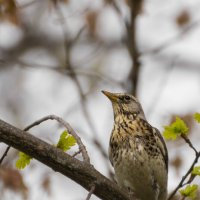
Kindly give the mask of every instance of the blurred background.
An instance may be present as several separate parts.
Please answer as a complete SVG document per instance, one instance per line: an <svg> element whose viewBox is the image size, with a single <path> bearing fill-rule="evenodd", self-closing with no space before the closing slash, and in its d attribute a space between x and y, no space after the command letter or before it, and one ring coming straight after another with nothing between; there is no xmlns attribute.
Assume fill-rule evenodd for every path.
<svg viewBox="0 0 200 200"><path fill-rule="evenodd" d="M111 104L100 91L105 90L113 92L128 92L138 97L146 114L148 121L162 132L164 126L172 122L175 116L180 116L190 128L190 138L195 147L200 150L200 129L193 119L193 114L200 111L200 0L170 0L166 1L154 0L26 0L0 0L0 118L22 129L29 124L42 117L51 114L57 115L69 122L83 140L87 148L91 161L95 168L108 177L112 177L113 170L108 160L107 153L109 139L113 124L113 116ZM9 152L0 169L0 200L34 200L38 199L45 200L81 200L86 198L88 192L76 183L52 170L35 160L31 160L31 165L24 170L18 172L15 167L18 152L12 148ZM166 141L169 153L169 193L176 186L191 164L194 158L194 153L182 139L175 141ZM34 135L52 144L56 143L63 128L53 121L44 123L29 132ZM0 150L1 154L6 150L6 145L0 143ZM200 179L196 178L194 182L200 185ZM72 153L78 149L74 148L68 153ZM99 199L92 195L93 200Z"/></svg>

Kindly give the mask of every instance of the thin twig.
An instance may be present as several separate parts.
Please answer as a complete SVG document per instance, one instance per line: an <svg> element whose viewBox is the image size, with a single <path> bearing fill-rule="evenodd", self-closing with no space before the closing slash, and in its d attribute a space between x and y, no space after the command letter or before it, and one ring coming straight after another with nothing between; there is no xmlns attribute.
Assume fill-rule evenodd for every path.
<svg viewBox="0 0 200 200"><path fill-rule="evenodd" d="M192 164L186 173L182 178L178 185L177 186L169 196L168 199L169 200L173 199L172 198L181 187L185 185L184 182L188 176L192 171L196 163L197 163L200 156L200 152L198 152Z"/></svg>
<svg viewBox="0 0 200 200"><path fill-rule="evenodd" d="M111 85L112 84L114 86L118 86L123 87L123 83L118 81L117 81L111 77L110 77L103 73L94 71L95 70L87 70L85 69L83 70L75 66L74 71L77 75L83 76L87 76L99 79ZM26 67L40 70L41 69L49 70L53 70L62 74L66 74L71 75L72 73L72 71L68 69L67 69L62 66L55 65L55 66L41 64L39 63L28 63L21 60L16 60L17 63L22 67Z"/></svg>
<svg viewBox="0 0 200 200"><path fill-rule="evenodd" d="M182 134L181 136L184 140L194 151L197 157L198 153L198 152L191 142L190 140L186 135Z"/></svg>
<svg viewBox="0 0 200 200"><path fill-rule="evenodd" d="M146 114L149 118L150 116L153 112L154 111L155 113L156 107L157 106L158 106L160 100L164 92L166 87L168 86L170 78L175 67L176 66L177 56L176 56L169 62L171 62L164 73L164 74L159 84L158 84L159 86L154 96L149 104L150 106L148 110L147 109Z"/></svg>
<svg viewBox="0 0 200 200"><path fill-rule="evenodd" d="M74 157L81 153L80 149L79 151L76 152L71 156Z"/></svg>
<svg viewBox="0 0 200 200"><path fill-rule="evenodd" d="M29 125L25 128L24 127L23 131L27 131L35 126L39 125L40 124L45 121L50 120L55 120L61 124L66 128L69 133L70 134L75 138L77 143L79 147L79 151L82 153L83 159L86 162L90 163L90 161L85 145L83 144L81 139L72 128L69 123L66 122L61 118L55 115L48 115L36 121ZM0 160L0 166L3 160L6 156L8 152L11 147L9 145L6 150Z"/></svg>
<svg viewBox="0 0 200 200"><path fill-rule="evenodd" d="M196 28L200 25L200 21L198 20L190 24L181 30L182 31L170 39L166 41L162 44L158 46L148 50L141 52L141 55L151 54L155 54L170 46L171 45L175 44L176 43L187 33L195 28Z"/></svg>
<svg viewBox="0 0 200 200"><path fill-rule="evenodd" d="M0 165L1 165L4 159L7 155L7 154L11 147L9 146L8 145L5 151L0 160Z"/></svg>
<svg viewBox="0 0 200 200"><path fill-rule="evenodd" d="M50 115L46 116L36 121L28 126L27 129L29 129L40 124L41 123L48 120L55 120L61 124L66 128L69 133L70 134L75 138L77 143L79 147L79 149L82 153L83 158L86 162L90 163L90 161L85 145L83 144L81 139L76 133L70 125L70 124L65 121L61 118L55 115Z"/></svg>
<svg viewBox="0 0 200 200"><path fill-rule="evenodd" d="M17 4L17 8L20 9L24 9L30 6L31 6L36 3L40 2L40 0L32 0L32 1L25 3L20 5L20 4L16 2Z"/></svg>
<svg viewBox="0 0 200 200"><path fill-rule="evenodd" d="M88 194L86 200L89 200L91 197L95 189L95 185L94 184L91 188L91 189Z"/></svg>

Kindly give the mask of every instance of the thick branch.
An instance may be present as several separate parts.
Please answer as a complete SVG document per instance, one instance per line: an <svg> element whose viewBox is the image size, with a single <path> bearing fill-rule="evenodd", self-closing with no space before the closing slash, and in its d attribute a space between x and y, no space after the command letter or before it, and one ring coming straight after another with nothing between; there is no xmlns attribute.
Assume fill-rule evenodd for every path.
<svg viewBox="0 0 200 200"><path fill-rule="evenodd" d="M3 142L29 155L43 163L58 172L73 180L82 186L87 190L90 191L91 187L95 186L94 194L104 200L130 200L127 194L118 188L116 184L101 174L97 171L96 171L94 167L88 163L80 161L70 156L59 149L35 137L30 134L19 129L1 120L0 121L0 142Z"/></svg>

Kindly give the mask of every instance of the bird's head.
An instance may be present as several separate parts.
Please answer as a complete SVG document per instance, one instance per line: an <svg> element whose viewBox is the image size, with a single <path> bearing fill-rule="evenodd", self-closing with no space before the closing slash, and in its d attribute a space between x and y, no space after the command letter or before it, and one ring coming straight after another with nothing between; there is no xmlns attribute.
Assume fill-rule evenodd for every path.
<svg viewBox="0 0 200 200"><path fill-rule="evenodd" d="M106 91L102 91L102 93L108 97L112 103L114 114L115 119L118 115L122 115L125 116L130 119L134 119L137 117L139 117L145 119L145 116L142 108L140 103L139 102L133 95L125 93L113 93Z"/></svg>

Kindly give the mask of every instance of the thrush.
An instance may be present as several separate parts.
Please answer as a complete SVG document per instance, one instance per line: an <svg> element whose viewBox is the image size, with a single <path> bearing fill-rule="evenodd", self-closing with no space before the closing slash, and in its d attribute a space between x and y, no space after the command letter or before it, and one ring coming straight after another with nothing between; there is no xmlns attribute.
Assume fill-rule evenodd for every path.
<svg viewBox="0 0 200 200"><path fill-rule="evenodd" d="M129 94L121 93L112 93L105 91L101 91L111 100L114 113L114 126L111 134L109 146L109 158L114 168L116 180L120 187L127 188L138 200L166 200L167 196L168 164L168 155L165 143L159 131L148 123L140 103L135 97Z"/></svg>

